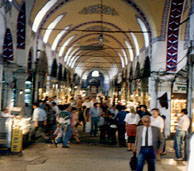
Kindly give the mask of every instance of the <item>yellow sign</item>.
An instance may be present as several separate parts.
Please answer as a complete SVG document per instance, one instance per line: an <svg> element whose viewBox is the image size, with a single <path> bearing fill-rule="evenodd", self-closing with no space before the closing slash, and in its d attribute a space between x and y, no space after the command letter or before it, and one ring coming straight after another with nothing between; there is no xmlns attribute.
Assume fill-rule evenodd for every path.
<svg viewBox="0 0 194 171"><path fill-rule="evenodd" d="M12 132L12 136L11 151L14 152L21 152L22 150L23 136L22 131L20 129L16 128L14 128Z"/></svg>

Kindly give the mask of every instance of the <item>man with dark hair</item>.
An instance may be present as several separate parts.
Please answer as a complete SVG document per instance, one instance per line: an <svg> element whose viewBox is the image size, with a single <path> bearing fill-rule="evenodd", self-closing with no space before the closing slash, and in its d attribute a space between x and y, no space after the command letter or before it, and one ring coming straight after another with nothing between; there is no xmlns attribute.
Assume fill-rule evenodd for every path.
<svg viewBox="0 0 194 171"><path fill-rule="evenodd" d="M116 119L117 122L118 132L119 146L122 147L126 147L125 132L126 132L125 125L125 121L124 121L127 114L126 110L125 112L126 107L125 106L121 106L123 107L119 108L119 111L115 119Z"/></svg>
<svg viewBox="0 0 194 171"><path fill-rule="evenodd" d="M33 128L33 133L34 137L31 137L35 139L42 137L44 139L48 139L48 138L45 134L45 127L47 124L47 114L45 110L39 107L39 103L35 103L32 105L34 110L33 113L32 118L34 129Z"/></svg>
<svg viewBox="0 0 194 171"><path fill-rule="evenodd" d="M141 108L142 107L138 106L136 108L136 112L141 118L140 114L141 116Z"/></svg>
<svg viewBox="0 0 194 171"><path fill-rule="evenodd" d="M100 117L101 116L103 111L102 110L99 103L94 103L94 107L90 109L89 114L91 117L91 133L89 134L96 136L97 134L98 128L98 124Z"/></svg>
<svg viewBox="0 0 194 171"><path fill-rule="evenodd" d="M175 152L177 160L183 160L182 150L182 146L186 135L188 132L190 124L190 119L187 115L187 109L182 109L179 119L176 130L175 138L174 149L175 147Z"/></svg>
<svg viewBox="0 0 194 171"><path fill-rule="evenodd" d="M146 105L140 105L141 113L140 111L140 116L141 118L146 115L151 116L150 112L148 112L147 107Z"/></svg>

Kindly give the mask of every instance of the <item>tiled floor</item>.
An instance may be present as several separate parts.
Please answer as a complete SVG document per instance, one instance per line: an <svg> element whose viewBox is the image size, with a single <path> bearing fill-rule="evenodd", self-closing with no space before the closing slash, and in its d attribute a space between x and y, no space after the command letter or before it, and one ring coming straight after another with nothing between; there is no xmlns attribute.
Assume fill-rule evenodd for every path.
<svg viewBox="0 0 194 171"><path fill-rule="evenodd" d="M70 149L55 148L51 145L37 144L32 146L24 151L22 156L4 156L0 157L0 171L129 171L129 164L128 166L130 155L131 153L127 152L125 148L111 147L100 146L92 145L87 145L83 144L79 145L71 145ZM172 159L165 158L161 161L157 163L157 171L186 171L186 164L182 162L177 162ZM147 170L145 166L145 171Z"/></svg>

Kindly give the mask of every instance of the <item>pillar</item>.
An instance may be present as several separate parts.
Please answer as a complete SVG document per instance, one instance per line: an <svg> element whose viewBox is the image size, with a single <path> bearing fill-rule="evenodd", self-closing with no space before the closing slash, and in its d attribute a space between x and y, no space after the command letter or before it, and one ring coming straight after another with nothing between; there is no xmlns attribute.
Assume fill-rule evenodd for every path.
<svg viewBox="0 0 194 171"><path fill-rule="evenodd" d="M160 75L156 73L152 73L151 77L149 79L149 94L151 98L150 101L150 109L157 108L159 108L161 113L161 115L165 115L166 117L165 129L165 133L167 136L170 135L171 116L171 101L172 85L174 77L173 75L169 77L165 76L158 76ZM169 94L168 95L168 109L165 108L160 105L158 98L160 97L165 93Z"/></svg>
<svg viewBox="0 0 194 171"><path fill-rule="evenodd" d="M22 69L18 69L15 73L16 81L17 92L16 90L16 106L18 107L22 107L22 109L24 109L25 103L24 98L25 92L24 94L25 88L25 82L27 78L27 74L26 74L24 69L20 68ZM23 110L22 112L24 112Z"/></svg>
<svg viewBox="0 0 194 171"><path fill-rule="evenodd" d="M167 80L169 79L162 78L164 79L160 80L162 82L158 84L157 89L157 96L158 94L157 98L161 97L164 93L167 93L168 97L168 109L167 109L163 107L161 107L161 106L158 99L156 100L157 104L157 108L159 108L161 113L161 115L162 115L166 116L165 127L165 135L168 136L170 135L171 118L171 103L172 87L172 83L173 83L171 79Z"/></svg>
<svg viewBox="0 0 194 171"><path fill-rule="evenodd" d="M149 79L149 92L148 90L149 94L150 98L151 96L150 103L150 109L158 107L157 106L157 75L154 74L153 73Z"/></svg>
<svg viewBox="0 0 194 171"><path fill-rule="evenodd" d="M3 79L3 65L0 61L0 93L1 91L0 100L0 110L2 110L2 89L3 81L2 83ZM0 56L0 58L1 58L1 57Z"/></svg>
<svg viewBox="0 0 194 171"><path fill-rule="evenodd" d="M189 27L190 25L189 32L189 38L191 43L190 44L190 50L188 56L189 79L188 86L187 106L189 116L193 119L194 113L194 24L193 26L194 20L194 0L192 0L191 3L190 18L189 23L190 21ZM192 125L192 131L194 131L194 125Z"/></svg>

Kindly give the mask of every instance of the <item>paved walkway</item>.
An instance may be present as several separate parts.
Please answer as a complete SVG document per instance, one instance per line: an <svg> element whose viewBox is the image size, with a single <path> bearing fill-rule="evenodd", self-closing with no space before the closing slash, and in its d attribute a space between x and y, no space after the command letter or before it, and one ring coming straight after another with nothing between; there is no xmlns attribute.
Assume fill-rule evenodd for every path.
<svg viewBox="0 0 194 171"><path fill-rule="evenodd" d="M72 145L70 149L65 149L59 148L61 147L56 148L51 145L41 144L36 144L25 150L21 156L13 155L15 156L0 156L0 171L129 171L128 160L129 162L130 154L125 148L109 147L92 145L88 144ZM157 171L186 171L186 167L184 163L180 162L177 162L172 159L162 159L162 161L157 163Z"/></svg>

